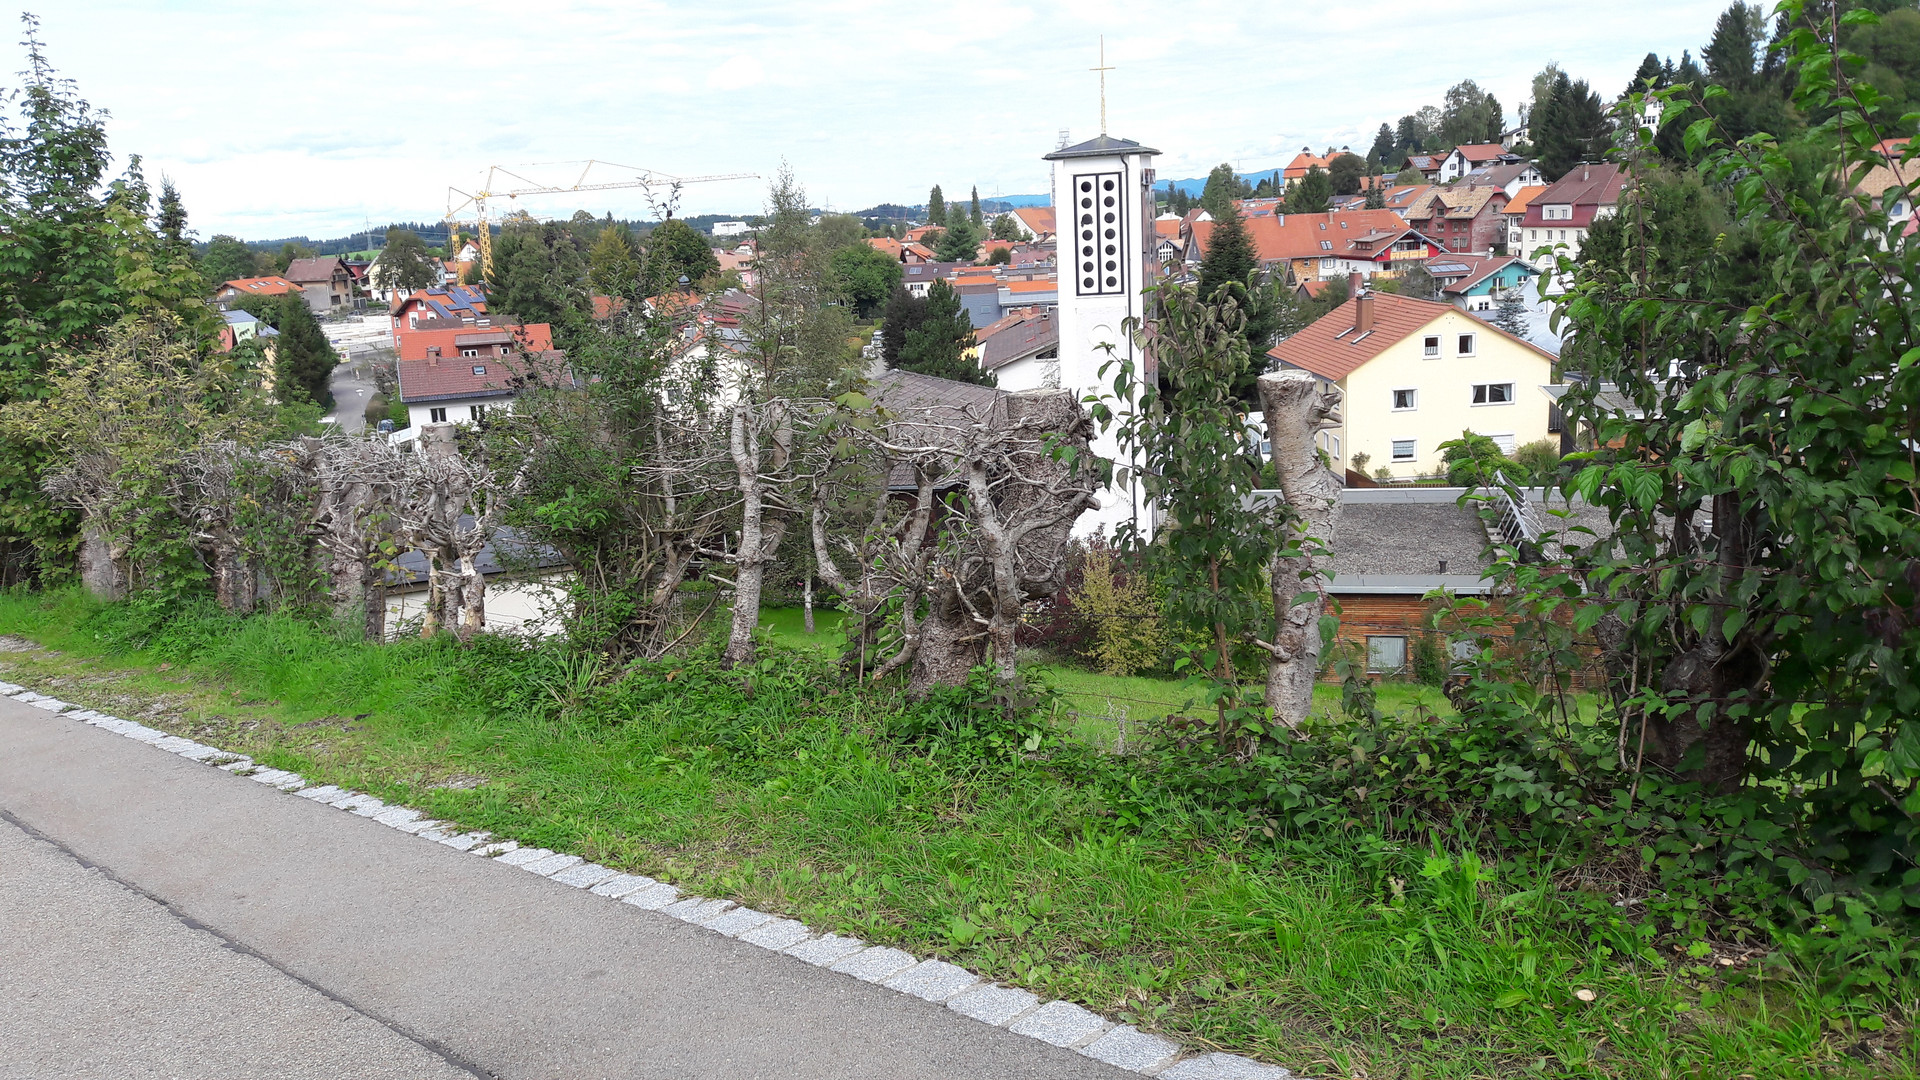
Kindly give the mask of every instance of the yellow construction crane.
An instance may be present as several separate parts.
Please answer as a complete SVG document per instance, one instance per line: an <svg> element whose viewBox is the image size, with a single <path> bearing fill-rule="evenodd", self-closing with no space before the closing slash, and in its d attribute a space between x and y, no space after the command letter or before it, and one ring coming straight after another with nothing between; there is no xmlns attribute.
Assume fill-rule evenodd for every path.
<svg viewBox="0 0 1920 1080"><path fill-rule="evenodd" d="M590 159L584 162L558 162L523 165L515 168L543 168L580 165L582 169L571 185L553 185L531 179L502 166L490 166L483 187L471 193L452 187L448 188L448 207L444 220L450 224L462 223L461 215L472 206L483 273L491 273L492 259L487 200L502 198L514 200L524 196L636 188L645 189L650 203L654 202L655 188L666 188L669 214L681 186L692 183L759 178L757 174L743 173L690 176L677 176L653 170ZM596 168L621 176L617 179L590 181ZM525 185L518 187L495 188L497 176Z"/></svg>

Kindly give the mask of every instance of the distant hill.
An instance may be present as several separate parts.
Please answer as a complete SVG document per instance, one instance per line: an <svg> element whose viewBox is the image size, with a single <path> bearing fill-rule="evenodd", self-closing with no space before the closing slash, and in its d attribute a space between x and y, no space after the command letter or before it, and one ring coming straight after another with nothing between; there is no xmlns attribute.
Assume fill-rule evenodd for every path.
<svg viewBox="0 0 1920 1080"><path fill-rule="evenodd" d="M1158 192L1168 192L1177 187L1189 196L1197 198L1203 193L1207 179L1204 175L1197 178L1157 181L1154 188ZM1281 165L1252 172L1235 172L1238 178L1250 184L1257 184L1261 179L1275 178L1282 170Z"/></svg>

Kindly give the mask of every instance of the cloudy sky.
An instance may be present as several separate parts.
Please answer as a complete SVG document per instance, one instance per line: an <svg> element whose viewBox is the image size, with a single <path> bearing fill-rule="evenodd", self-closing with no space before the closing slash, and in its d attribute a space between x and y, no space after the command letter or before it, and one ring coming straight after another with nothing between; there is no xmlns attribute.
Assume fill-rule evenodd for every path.
<svg viewBox="0 0 1920 1080"><path fill-rule="evenodd" d="M1612 97L1646 53L1698 52L1724 2L1686 0L1417 5L1402 2L1307 5L980 0L959 4L833 2L800 4L465 0L452 5L214 3L190 0L66 0L40 9L48 56L94 105L108 110L113 151L143 156L149 177L172 176L202 237L221 231L252 239L337 236L372 222L438 219L447 209L447 188L475 188L489 166L595 158L678 174L769 173L789 161L815 204L853 211L884 201L919 202L934 182L953 195L976 183L984 196L1046 191L1042 157L1066 128L1076 141L1098 133L1097 39L1105 33L1110 131L1159 148L1162 178L1195 177L1222 160L1250 170L1280 165L1304 144L1368 146L1377 125L1440 99L1448 86L1470 77L1496 94L1512 121L1533 74L1551 59ZM751 212L761 204L763 184L749 180L688 186L681 213ZM579 208L641 218L648 211L637 191L526 200L532 213L564 216ZM545 182L574 182L579 166L516 170Z"/></svg>

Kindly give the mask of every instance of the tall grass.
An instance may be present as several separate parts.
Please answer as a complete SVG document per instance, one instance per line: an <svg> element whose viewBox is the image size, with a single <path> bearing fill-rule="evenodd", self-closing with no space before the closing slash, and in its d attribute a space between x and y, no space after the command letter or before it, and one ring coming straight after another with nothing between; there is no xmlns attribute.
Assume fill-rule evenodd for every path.
<svg viewBox="0 0 1920 1080"><path fill-rule="evenodd" d="M443 639L370 646L284 615L234 620L209 612L174 619L122 606L105 610L75 593L0 595L0 629L59 651L0 654L13 680L96 679L92 694L171 701L160 723L323 781L355 786L471 828L484 828L934 956L1132 1021L1195 1045L1247 1052L1312 1075L1383 1078L1910 1075L1915 1061L1902 1043L1878 1057L1829 1031L1794 972L1755 967L1724 974L1580 935L1554 889L1522 890L1512 868L1483 862L1472 849L1388 845L1358 828L1297 839L1221 830L1196 808L1153 795L1150 759L1117 760L1064 742L1040 757L980 753L952 737L906 741L898 734L923 706L842 687L817 656L770 646L772 659L750 672L724 672L697 658L611 673L558 645L530 648L492 640L464 650Z"/></svg>

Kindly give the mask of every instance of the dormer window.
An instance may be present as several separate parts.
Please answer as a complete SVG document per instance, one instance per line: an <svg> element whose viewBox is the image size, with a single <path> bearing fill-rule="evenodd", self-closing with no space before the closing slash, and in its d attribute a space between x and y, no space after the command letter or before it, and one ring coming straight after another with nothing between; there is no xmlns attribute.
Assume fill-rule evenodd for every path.
<svg viewBox="0 0 1920 1080"><path fill-rule="evenodd" d="M488 373L485 365L473 365L471 369L474 376L484 376Z"/></svg>
<svg viewBox="0 0 1920 1080"><path fill-rule="evenodd" d="M1328 240L1324 240L1320 242L1322 250L1332 250L1332 242Z"/></svg>

